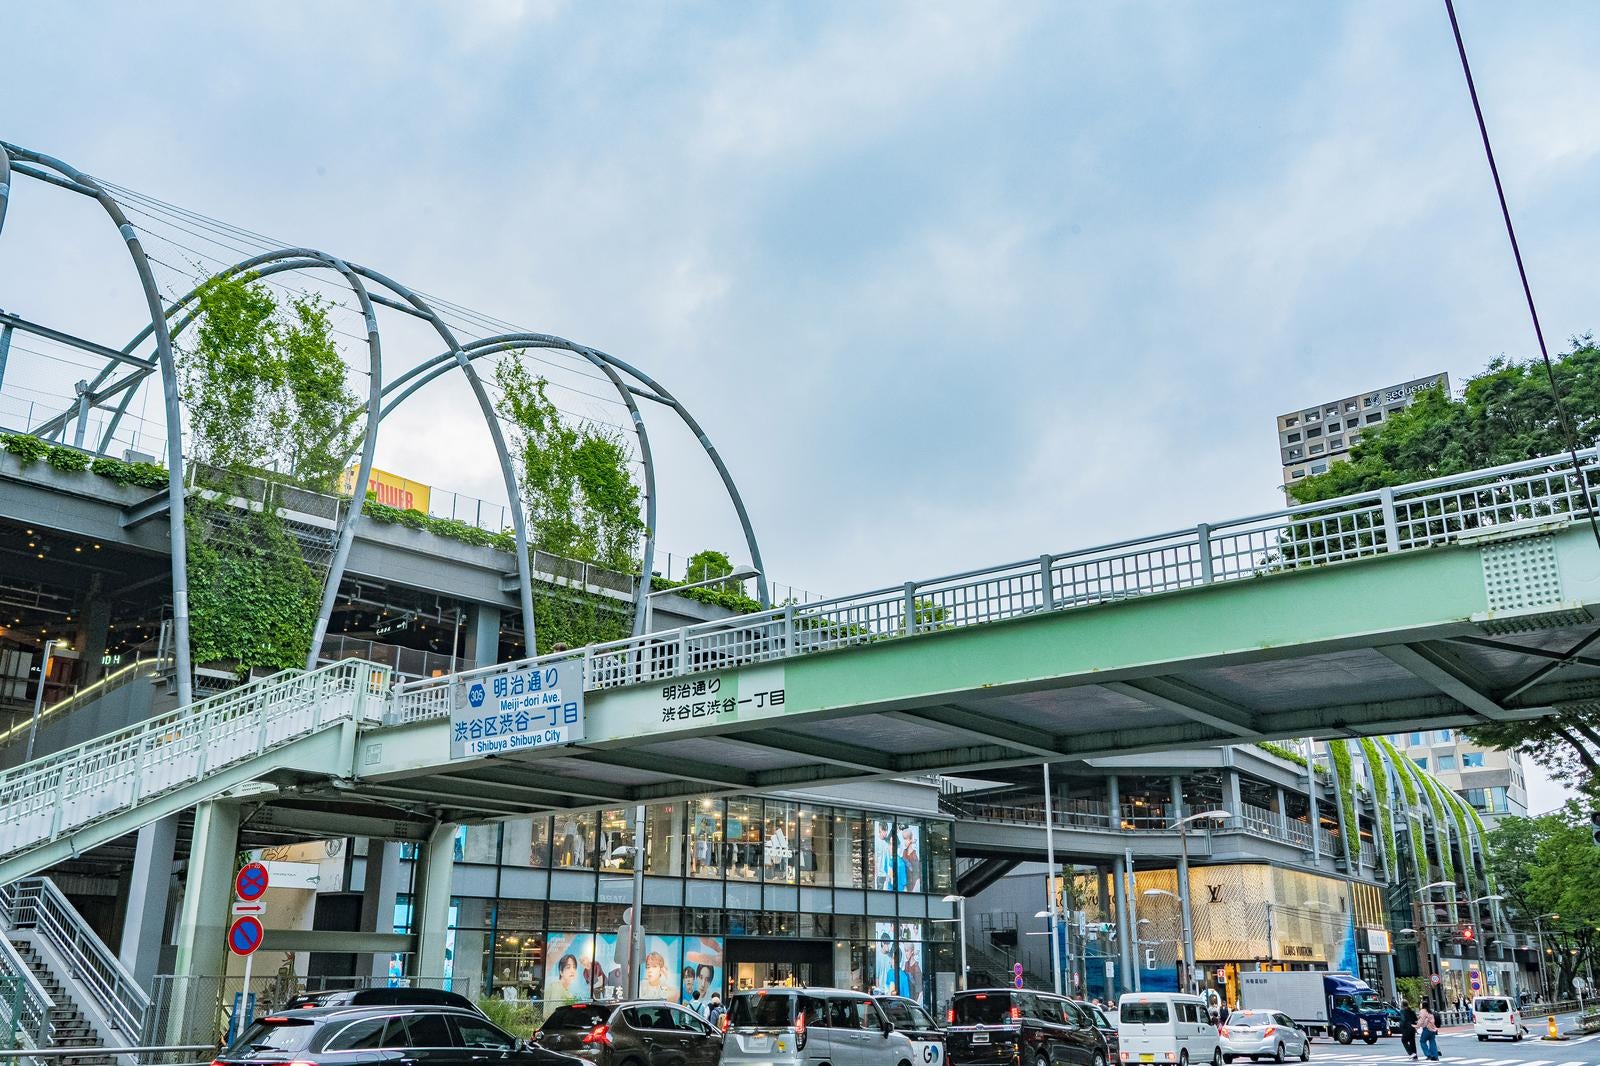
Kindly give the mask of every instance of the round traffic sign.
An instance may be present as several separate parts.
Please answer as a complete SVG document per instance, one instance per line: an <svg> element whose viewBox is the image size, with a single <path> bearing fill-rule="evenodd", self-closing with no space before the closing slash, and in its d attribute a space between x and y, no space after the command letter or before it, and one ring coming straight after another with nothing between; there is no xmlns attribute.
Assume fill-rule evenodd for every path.
<svg viewBox="0 0 1600 1066"><path fill-rule="evenodd" d="M249 902L260 899L269 886L269 878L267 869L261 862L251 862L242 867L236 877L235 886L237 898Z"/></svg>
<svg viewBox="0 0 1600 1066"><path fill-rule="evenodd" d="M236 955L245 956L249 955L259 948L263 939L263 929L259 920L253 916L246 915L237 918L229 928L227 939L229 950Z"/></svg>
<svg viewBox="0 0 1600 1066"><path fill-rule="evenodd" d="M1436 986L1441 984L1441 976L1436 973L1430 975L1431 983Z"/></svg>
<svg viewBox="0 0 1600 1066"><path fill-rule="evenodd" d="M1013 963L1012 971L1014 975L1020 977L1024 971L1024 966L1019 962Z"/></svg>

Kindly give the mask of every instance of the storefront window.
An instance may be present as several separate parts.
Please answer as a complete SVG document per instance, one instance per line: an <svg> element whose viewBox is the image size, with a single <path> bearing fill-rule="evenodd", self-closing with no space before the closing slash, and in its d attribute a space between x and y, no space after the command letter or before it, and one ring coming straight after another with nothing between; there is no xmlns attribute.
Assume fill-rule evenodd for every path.
<svg viewBox="0 0 1600 1066"><path fill-rule="evenodd" d="M691 802L690 808L692 812L689 830L689 849L688 856L689 876L696 878L720 879L722 875L721 846L723 823L723 805L721 800L704 798Z"/></svg>
<svg viewBox="0 0 1600 1066"><path fill-rule="evenodd" d="M795 804L775 801L766 801L763 831L763 869L764 879L767 883L782 884L794 884L796 876L796 854L794 844L797 835L795 827Z"/></svg>
<svg viewBox="0 0 1600 1066"><path fill-rule="evenodd" d="M552 841L553 866L557 868L594 868L595 834L595 816L591 814L574 815L566 814L557 817L554 825Z"/></svg>
<svg viewBox="0 0 1600 1066"><path fill-rule="evenodd" d="M870 869L866 842L866 819L861 811L836 810L833 816L833 855L832 864L835 886L847 888L865 888L867 883L864 870Z"/></svg>
<svg viewBox="0 0 1600 1066"><path fill-rule="evenodd" d="M634 844L635 808L605 810L600 814L598 868L603 871L633 871L635 862Z"/></svg>
<svg viewBox="0 0 1600 1066"><path fill-rule="evenodd" d="M683 832L684 804L676 802L670 804L649 806L646 812L646 872L653 875L681 876L683 872Z"/></svg>
<svg viewBox="0 0 1600 1066"><path fill-rule="evenodd" d="M535 1002L540 998L544 965L545 932L544 927L544 903L537 901L508 899L499 901L492 957L486 961L484 990L493 987L495 996L517 1002Z"/></svg>
<svg viewBox="0 0 1600 1066"><path fill-rule="evenodd" d="M807 805L800 805L797 817L797 862L799 883L807 886L831 884L832 870L831 840L834 823L829 809Z"/></svg>
<svg viewBox="0 0 1600 1066"><path fill-rule="evenodd" d="M761 800L734 799L728 801L725 825L725 863L728 880L755 881L759 877L761 862Z"/></svg>
<svg viewBox="0 0 1600 1066"><path fill-rule="evenodd" d="M930 894L941 895L953 893L952 826L949 822L931 821L926 825L927 873L927 890Z"/></svg>
<svg viewBox="0 0 1600 1066"><path fill-rule="evenodd" d="M925 872L923 854L923 823L919 820L902 820L895 827L895 862L896 890L903 892L921 893L924 889Z"/></svg>

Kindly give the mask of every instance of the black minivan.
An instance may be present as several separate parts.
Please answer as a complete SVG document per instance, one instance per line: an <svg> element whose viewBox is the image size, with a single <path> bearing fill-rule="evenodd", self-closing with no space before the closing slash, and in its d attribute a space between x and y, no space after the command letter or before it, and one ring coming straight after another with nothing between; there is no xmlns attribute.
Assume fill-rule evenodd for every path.
<svg viewBox="0 0 1600 1066"><path fill-rule="evenodd" d="M1107 1066L1110 1057L1104 1039L1090 1015L1067 998L1045 993L1010 988L959 992L951 1000L945 1037L949 1066Z"/></svg>

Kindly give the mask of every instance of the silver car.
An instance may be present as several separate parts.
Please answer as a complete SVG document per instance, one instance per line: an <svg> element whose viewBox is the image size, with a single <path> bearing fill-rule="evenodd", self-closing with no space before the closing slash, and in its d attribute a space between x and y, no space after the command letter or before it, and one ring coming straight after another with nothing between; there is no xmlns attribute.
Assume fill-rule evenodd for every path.
<svg viewBox="0 0 1600 1066"><path fill-rule="evenodd" d="M1247 1057L1255 1061L1265 1058L1281 1063L1292 1057L1304 1062L1310 1059L1310 1036L1282 1012L1263 1010L1239 1010L1231 1013L1219 1031L1221 1052L1225 1063L1232 1063L1236 1058Z"/></svg>
<svg viewBox="0 0 1600 1066"><path fill-rule="evenodd" d="M906 1034L899 1032L868 995L848 990L772 988L735 994L728 1004L720 1066L922 1066L922 1058Z"/></svg>

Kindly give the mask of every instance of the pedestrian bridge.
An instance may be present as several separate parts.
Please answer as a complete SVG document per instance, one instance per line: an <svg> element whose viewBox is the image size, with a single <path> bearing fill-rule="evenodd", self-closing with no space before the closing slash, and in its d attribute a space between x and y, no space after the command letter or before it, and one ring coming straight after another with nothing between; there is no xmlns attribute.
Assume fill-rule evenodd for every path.
<svg viewBox="0 0 1600 1066"><path fill-rule="evenodd" d="M270 823L315 832L421 839L426 827L555 809L614 807L679 797L797 788L881 777L958 772L1272 738L1353 736L1516 719L1600 704L1600 658L1584 651L1600 634L1600 549L1585 516L1600 470L1592 450L1575 473L1568 459L1544 459L1335 501L717 621L508 665L395 687L384 668L349 660L310 673L286 672L0 774L0 885L176 812L220 796L246 797ZM562 699L581 706L582 740L462 756L450 714L471 704L474 686L553 668L581 672Z"/></svg>

